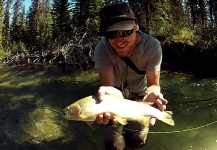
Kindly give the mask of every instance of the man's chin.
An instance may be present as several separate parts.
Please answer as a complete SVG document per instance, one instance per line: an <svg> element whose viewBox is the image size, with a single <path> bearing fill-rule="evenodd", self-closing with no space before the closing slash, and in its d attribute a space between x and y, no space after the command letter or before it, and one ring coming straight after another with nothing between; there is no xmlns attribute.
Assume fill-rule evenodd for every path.
<svg viewBox="0 0 217 150"><path fill-rule="evenodd" d="M129 54L125 51L123 51L118 53L117 53L119 57L127 57L128 55Z"/></svg>
<svg viewBox="0 0 217 150"><path fill-rule="evenodd" d="M127 57L127 54L118 54L119 57Z"/></svg>

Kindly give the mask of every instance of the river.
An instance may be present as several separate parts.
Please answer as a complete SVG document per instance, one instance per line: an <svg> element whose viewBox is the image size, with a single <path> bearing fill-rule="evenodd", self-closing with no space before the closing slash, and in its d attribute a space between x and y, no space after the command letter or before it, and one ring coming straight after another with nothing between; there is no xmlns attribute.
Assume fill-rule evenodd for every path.
<svg viewBox="0 0 217 150"><path fill-rule="evenodd" d="M44 149L65 150L69 149L74 150L103 150L103 125L93 124L94 130L87 126L86 122L67 121L60 115L63 108L75 101L83 97L96 93L98 86L98 76L95 70L91 69L87 71L69 71L56 67L49 66L37 67L34 69L23 67L14 67L0 66L0 124L1 128L0 133L0 149ZM190 73L174 72L162 71L161 76L161 85L164 96L169 102L167 109L173 111L173 116L175 123L174 127L167 125L159 121L150 129L146 146L141 149L158 150L215 150L217 146L217 138L216 134L217 122L217 78L213 77L199 78Z"/></svg>

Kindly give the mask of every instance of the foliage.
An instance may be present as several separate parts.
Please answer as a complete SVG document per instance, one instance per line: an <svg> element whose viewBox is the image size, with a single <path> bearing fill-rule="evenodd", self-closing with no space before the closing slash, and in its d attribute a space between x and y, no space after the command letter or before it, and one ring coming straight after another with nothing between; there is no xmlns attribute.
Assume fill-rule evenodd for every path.
<svg viewBox="0 0 217 150"><path fill-rule="evenodd" d="M74 26L76 27L83 28L85 31L86 21L86 20L90 18L91 19L97 21L95 20L99 20L98 13L100 9L101 7L102 9L103 4L102 0L85 0L81 1L75 0L73 0L71 1L75 3L75 8L73 10L73 16L72 21ZM98 31L98 27L93 27L93 32L97 32ZM85 32L84 30L83 32ZM99 27L99 24L98 25Z"/></svg>
<svg viewBox="0 0 217 150"><path fill-rule="evenodd" d="M198 38L197 47L201 50L206 51L206 53L209 51L214 51L210 53L216 53L213 55L217 56L216 50L217 46L217 28L203 28L199 26L196 27L198 28L196 28L198 32L197 32L199 37L201 38ZM203 32L200 32L202 28Z"/></svg>
<svg viewBox="0 0 217 150"><path fill-rule="evenodd" d="M2 36L3 38L3 31L2 33L3 29L3 21L2 23L3 17L3 10L4 12L3 8L4 10L3 5L3 0L0 0L0 59L3 57L1 56L5 54L4 53L2 43L2 38L3 40Z"/></svg>
<svg viewBox="0 0 217 150"><path fill-rule="evenodd" d="M53 5L52 11L53 25L53 39L57 39L66 38L70 36L72 28L71 21L71 11L69 9L69 4L68 0L54 0Z"/></svg>
<svg viewBox="0 0 217 150"><path fill-rule="evenodd" d="M25 44L21 42L19 43L18 43L14 41L11 43L10 50L12 53L21 52L25 52L26 50ZM18 50L19 50L19 51L18 52Z"/></svg>
<svg viewBox="0 0 217 150"><path fill-rule="evenodd" d="M75 42L79 41L78 37L81 37L87 33L92 35L92 39L98 39L97 34L99 27L99 20L98 13L101 8L105 5L117 2L128 2L134 11L138 19L138 23L140 24L140 29L144 30L155 36L162 37L167 40L190 45L195 46L200 49L209 49L206 51L212 51L216 48L217 38L216 29L217 31L217 5L216 0L136 0L58 0L52 0L52 4L50 0L32 0L32 3L27 13L23 4L23 0L8 0L6 1L0 0L1 6L5 6L0 9L2 23L0 21L0 47L1 51L10 53L18 51L38 52L54 51L60 47L64 47L69 42ZM84 40L84 43L91 45L93 44L92 40Z"/></svg>
<svg viewBox="0 0 217 150"><path fill-rule="evenodd" d="M0 59L2 59L5 55L5 53L1 48L0 53Z"/></svg>
<svg viewBox="0 0 217 150"><path fill-rule="evenodd" d="M178 34L174 34L172 37L172 40L177 43L180 42L184 44L191 45L189 46L194 46L198 43L199 37L200 36L197 36L194 30L186 29L188 28L184 28L180 30L176 33Z"/></svg>

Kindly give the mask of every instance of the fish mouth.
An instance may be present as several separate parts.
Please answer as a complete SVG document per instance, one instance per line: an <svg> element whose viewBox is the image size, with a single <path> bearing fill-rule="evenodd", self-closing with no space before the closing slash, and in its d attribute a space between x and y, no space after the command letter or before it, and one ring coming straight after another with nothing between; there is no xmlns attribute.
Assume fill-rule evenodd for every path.
<svg viewBox="0 0 217 150"><path fill-rule="evenodd" d="M63 108L62 117L66 119L70 118L70 113L69 109L65 108L64 110Z"/></svg>

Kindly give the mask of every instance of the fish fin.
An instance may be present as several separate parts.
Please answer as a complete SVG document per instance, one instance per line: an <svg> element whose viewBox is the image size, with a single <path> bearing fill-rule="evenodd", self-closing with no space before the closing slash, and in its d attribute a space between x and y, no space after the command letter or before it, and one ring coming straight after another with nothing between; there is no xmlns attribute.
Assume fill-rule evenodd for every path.
<svg viewBox="0 0 217 150"><path fill-rule="evenodd" d="M88 116L81 114L78 116L83 119L87 119L88 117Z"/></svg>
<svg viewBox="0 0 217 150"><path fill-rule="evenodd" d="M158 119L165 123L170 125L173 126L175 125L174 120L172 118L172 111L164 111L162 112L164 116L162 119Z"/></svg>
<svg viewBox="0 0 217 150"><path fill-rule="evenodd" d="M92 126L92 122L86 122L88 126L94 130L95 130Z"/></svg>
<svg viewBox="0 0 217 150"><path fill-rule="evenodd" d="M171 111L164 111L167 113L171 115L173 115L173 112Z"/></svg>
<svg viewBox="0 0 217 150"><path fill-rule="evenodd" d="M127 119L116 116L113 117L121 124L124 125L128 124L127 123Z"/></svg>
<svg viewBox="0 0 217 150"><path fill-rule="evenodd" d="M145 126L149 126L150 122L150 117L142 117L141 121L139 122Z"/></svg>
<svg viewBox="0 0 217 150"><path fill-rule="evenodd" d="M147 139L148 134L149 130L149 126L144 126L143 130L141 131L140 132L140 138L144 141L148 140Z"/></svg>

